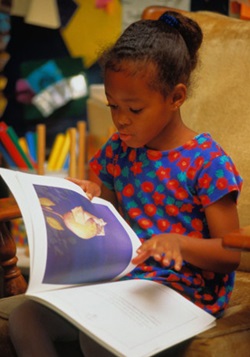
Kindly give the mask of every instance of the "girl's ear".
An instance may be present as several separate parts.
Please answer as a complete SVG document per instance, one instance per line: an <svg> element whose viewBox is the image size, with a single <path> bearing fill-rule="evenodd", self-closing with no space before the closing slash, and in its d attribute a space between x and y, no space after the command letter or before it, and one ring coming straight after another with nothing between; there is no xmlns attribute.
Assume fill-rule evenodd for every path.
<svg viewBox="0 0 250 357"><path fill-rule="evenodd" d="M183 104L186 99L187 93L187 88L184 84L180 83L178 84L177 84L171 94L172 100L172 106L173 110L177 110Z"/></svg>

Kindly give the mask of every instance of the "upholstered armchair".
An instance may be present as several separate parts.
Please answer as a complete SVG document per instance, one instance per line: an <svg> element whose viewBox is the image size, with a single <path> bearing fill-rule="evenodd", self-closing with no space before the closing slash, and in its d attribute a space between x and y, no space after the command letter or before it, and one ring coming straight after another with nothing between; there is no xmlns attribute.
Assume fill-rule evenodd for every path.
<svg viewBox="0 0 250 357"><path fill-rule="evenodd" d="M250 87L250 22L233 18L210 12L186 12L186 15L196 20L200 25L204 33L204 42L200 51L200 63L193 79L193 90L182 109L182 115L187 125L199 132L210 132L233 159L244 179L243 190L238 203L241 227L250 225ZM208 356L245 356L249 355L250 340L250 253L243 252L240 266L236 273L236 281L230 304L223 317L217 320L217 326L162 353L161 356L183 356L187 357ZM0 354L6 357L15 355L8 336L8 315L17 297L8 297L0 300ZM10 261L8 249L1 263L5 268L4 274L13 272L18 283L17 287L22 293L23 287L23 281L16 266L15 253L12 246L11 254L15 256ZM168 8L160 6L152 6L144 10L142 17L155 19ZM7 235L3 224L1 223L1 243L4 247ZM16 294L10 289L5 289L9 295ZM4 220L4 209L0 214L0 220ZM9 268L6 271L6 261Z"/></svg>

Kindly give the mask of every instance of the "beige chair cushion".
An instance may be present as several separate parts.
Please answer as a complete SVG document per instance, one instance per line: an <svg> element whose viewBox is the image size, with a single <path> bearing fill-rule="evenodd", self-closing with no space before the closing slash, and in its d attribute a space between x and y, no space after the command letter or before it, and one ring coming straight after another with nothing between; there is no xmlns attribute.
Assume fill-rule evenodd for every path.
<svg viewBox="0 0 250 357"><path fill-rule="evenodd" d="M244 180L243 190L239 200L239 204L240 222L242 226L250 224L250 107L250 21L245 21L227 17L219 14L207 12L190 13L189 15L201 25L204 35L204 41L200 53L200 65L194 77L194 84L190 97L183 106L183 117L186 124L199 132L208 131L222 146L225 150L233 159Z"/></svg>

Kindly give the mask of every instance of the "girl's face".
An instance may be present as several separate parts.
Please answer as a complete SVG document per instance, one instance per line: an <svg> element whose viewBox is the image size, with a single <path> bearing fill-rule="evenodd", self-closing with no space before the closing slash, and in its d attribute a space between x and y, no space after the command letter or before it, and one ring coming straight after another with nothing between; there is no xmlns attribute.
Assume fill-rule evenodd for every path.
<svg viewBox="0 0 250 357"><path fill-rule="evenodd" d="M108 104L111 110L112 118L122 140L130 147L136 148L145 146L151 149L158 150L163 150L168 148L167 144L168 138L172 138L178 126L177 112L173 105L173 97L170 95L166 98L159 92L150 88L148 84L150 79L149 74L140 72L136 74L132 74L126 71L115 72L108 69L105 73L105 88Z"/></svg>

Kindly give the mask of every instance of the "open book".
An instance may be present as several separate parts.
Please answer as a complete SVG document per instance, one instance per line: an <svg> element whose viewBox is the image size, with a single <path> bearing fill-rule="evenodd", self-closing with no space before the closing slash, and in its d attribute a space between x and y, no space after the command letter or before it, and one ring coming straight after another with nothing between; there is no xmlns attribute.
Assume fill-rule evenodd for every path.
<svg viewBox="0 0 250 357"><path fill-rule="evenodd" d="M131 260L140 244L139 239L110 203L99 198L89 201L82 189L66 179L46 176L39 176L0 168L0 174L9 187L21 210L27 233L30 252L30 276L27 297L35 300L58 312L85 333L116 355L133 357L151 356L176 344L200 333L215 325L215 318L190 302L172 289L149 280L119 280L133 269Z"/></svg>

